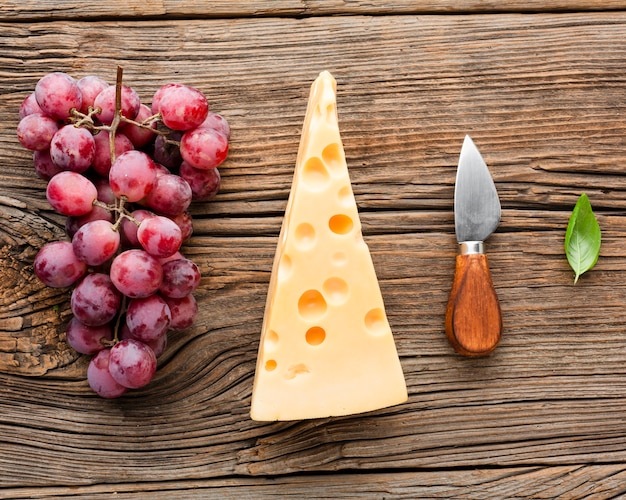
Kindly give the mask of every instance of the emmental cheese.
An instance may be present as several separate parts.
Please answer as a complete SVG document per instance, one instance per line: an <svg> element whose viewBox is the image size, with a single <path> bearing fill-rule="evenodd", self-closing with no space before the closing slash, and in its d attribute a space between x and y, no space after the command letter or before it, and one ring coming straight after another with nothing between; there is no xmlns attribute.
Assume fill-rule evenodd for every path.
<svg viewBox="0 0 626 500"><path fill-rule="evenodd" d="M325 70L312 84L292 185L273 265L257 361L251 407L251 419L259 421L296 420L361 413L401 403L407 400L406 386L369 249L362 237L361 225L352 189L339 130L336 102L336 80Z"/></svg>

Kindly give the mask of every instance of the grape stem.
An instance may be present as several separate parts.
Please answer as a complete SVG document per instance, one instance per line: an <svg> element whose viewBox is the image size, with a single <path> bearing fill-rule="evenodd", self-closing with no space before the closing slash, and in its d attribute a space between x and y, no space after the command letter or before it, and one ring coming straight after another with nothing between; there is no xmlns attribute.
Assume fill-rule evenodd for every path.
<svg viewBox="0 0 626 500"><path fill-rule="evenodd" d="M180 146L180 142L168 138L172 131L168 128L163 129L155 128L154 125L162 124L162 118L161 113L157 113L146 118L140 122L126 117L122 113L122 93L123 67L119 66L117 69L114 116L111 125L95 125L94 116L101 113L102 109L98 107L94 108L90 106L86 115L75 108L70 109L70 121L76 127L86 128L92 132L101 131L105 131L109 132L109 145L110 149L111 163L115 161L116 156L115 147L115 136L121 123L131 124L140 128L149 130L156 135L164 136L166 142L175 145Z"/></svg>
<svg viewBox="0 0 626 500"><path fill-rule="evenodd" d="M97 126L96 126L92 116L101 113L102 109L98 107L94 108L89 106L87 115L73 108L70 111L71 116L70 119L74 124L74 126L78 128L81 127L86 128L90 130L98 130L102 128Z"/></svg>
<svg viewBox="0 0 626 500"><path fill-rule="evenodd" d="M126 196L122 196L119 200L117 206L115 206L111 209L119 213L115 223L113 224L112 229L117 232L124 218L129 220L139 227L140 222L136 219L126 210L124 206L127 200Z"/></svg>
<svg viewBox="0 0 626 500"><path fill-rule="evenodd" d="M111 164L113 164L116 158L115 143L115 136L121 120L120 117L122 114L122 88L123 68L118 65L117 70L116 84L115 101L115 107L114 116L109 131L109 141Z"/></svg>
<svg viewBox="0 0 626 500"><path fill-rule="evenodd" d="M120 123L125 123L132 124L138 127L150 130L157 135L161 135L165 136L167 142L175 143L176 145L180 146L179 142L167 139L167 137L171 132L171 130L159 130L152 127L153 124L162 121L160 113L155 114L140 122L123 116L122 111L122 89L123 67L118 66L117 71L115 101L116 99L114 117L112 123L108 128L109 132L111 164L113 164L116 156L115 147L115 136Z"/></svg>
<svg viewBox="0 0 626 500"><path fill-rule="evenodd" d="M117 213L117 217L115 222L112 227L114 231L117 231L122 222L123 219L126 219L132 222L139 227L140 221L133 217L124 206L126 202L126 197L122 197L122 198L118 200L118 203L112 204L107 204L97 199L92 202L92 205L102 208L108 211Z"/></svg>
<svg viewBox="0 0 626 500"><path fill-rule="evenodd" d="M97 125L94 116L102 112L102 108L89 106L87 115L74 108L70 112L70 121L76 127L83 127L93 132L106 130L109 134L109 146L111 165L116 161L115 138L118 127L123 123L131 124L144 129L148 129L156 135L164 136L167 143L175 144L180 146L180 142L169 139L170 129L155 129L154 124L162 124L162 118L160 113L155 114L139 122L122 115L122 92L123 68L118 65L117 70L115 89L115 107L113 119L110 125ZM128 219L138 226L140 222L131 215L126 207L127 199L124 195L116 199L115 204L107 204L97 199L92 202L93 206L97 206L116 214L113 230L118 231L123 220ZM111 347L119 342L119 333L122 319L126 311L126 296L122 294L122 301L115 321L112 340L100 339L103 345Z"/></svg>
<svg viewBox="0 0 626 500"><path fill-rule="evenodd" d="M122 294L121 304L120 305L120 309L115 322L113 332L113 339L109 341L105 341L105 345L113 346L119 342L119 333L121 321L123 314L126 310L126 296Z"/></svg>
<svg viewBox="0 0 626 500"><path fill-rule="evenodd" d="M115 142L115 138L119 125L123 122L130 123L144 128L148 128L156 133L165 133L162 131L157 131L150 126L156 120L160 120L160 114L154 115L140 123L133 120L128 119L122 115L122 96L123 74L123 67L119 66L117 68L115 98L115 107L113 119L110 125L95 125L93 115L100 113L102 109L89 107L87 116L73 108L71 112L76 121L73 123L77 127L83 127L93 130L104 130L109 132L109 145L111 165L115 162L116 157ZM124 218L126 218L139 226L139 221L132 217L125 208L126 196L119 197L114 205L108 205L96 199L91 203L95 206L107 209L108 211L117 213L116 221L113 225L113 230L118 230Z"/></svg>
<svg viewBox="0 0 626 500"><path fill-rule="evenodd" d="M103 109L90 107L87 115L73 108L70 111L71 116L69 118L70 122L75 126L85 128L91 131L111 131L111 125L97 125L92 117L101 113ZM163 130L154 128L153 125L162 121L161 114L158 113L147 118L140 122L120 115L119 121L137 126L138 127L149 130L156 135L161 135L167 138L172 131L168 129ZM168 142L179 145L179 141L167 139Z"/></svg>

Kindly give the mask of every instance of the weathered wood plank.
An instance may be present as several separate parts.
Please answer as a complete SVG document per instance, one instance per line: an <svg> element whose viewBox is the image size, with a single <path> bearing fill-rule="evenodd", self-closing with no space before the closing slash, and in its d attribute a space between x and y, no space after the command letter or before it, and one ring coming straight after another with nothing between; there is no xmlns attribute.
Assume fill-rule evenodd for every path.
<svg viewBox="0 0 626 500"><path fill-rule="evenodd" d="M391 2L357 0L348 2L335 0L319 0L314 2L301 0L249 0L245 2L231 2L224 0L213 0L209 3L198 0L149 0L138 3L112 0L106 2L67 0L57 1L51 0L33 1L5 0L0 6L0 21L98 20L115 17L126 18L231 18L257 16L299 17L337 15L461 14L466 13L546 12L563 12L623 10L626 6L624 0L488 0L395 0Z"/></svg>
<svg viewBox="0 0 626 500"><path fill-rule="evenodd" d="M535 16L526 18L477 16L470 19L401 17L392 22L377 18L287 21L283 20L217 22L147 23L135 28L137 42L128 43L128 29L116 23L74 24L3 25L1 42L9 78L1 103L7 112L1 145L9 157L19 157L21 170L28 156L14 141L15 114L9 114L44 72L60 68L78 76L95 70L112 76L116 63L125 65L127 77L148 101L156 85L175 77L207 90L215 109L226 112L233 123L233 170L224 185L225 196L262 202L286 198L294 155L293 138L298 134L309 82L324 67L335 73L340 85L340 118L354 182L364 208L385 208L377 190L390 188L412 207L448 206L459 147L463 134L471 132L494 172L495 181L509 181L501 188L503 199L510 204L532 204L536 207L558 204L569 207L575 193L582 189L598 192L597 179L610 180L613 188L599 199L620 204L619 190L623 187L618 159L624 144L622 86L623 51L614 41L624 34L623 15L606 16ZM35 187L29 170L6 171L2 186L7 189ZM102 53L101 46L93 45L94 36L105 39L111 57ZM38 52L50 57L67 55L62 68L52 59L37 57ZM574 190L554 190L565 179L571 180ZM304 42L308 38L321 47L314 54ZM154 61L146 56L146 50L156 54ZM70 57L81 46L81 57ZM364 174L369 182L361 188ZM249 185L261 187L250 192Z"/></svg>
<svg viewBox="0 0 626 500"><path fill-rule="evenodd" d="M68 382L3 377L3 435L9 436L3 447L5 484L85 484L121 478L139 482L153 463L166 465L158 474L164 480L226 476L233 473L249 475L337 470L406 467L452 467L546 463L559 464L601 460L624 461L624 368L620 337L623 321L619 276L606 259L584 287L567 286L571 279L559 256L536 254L546 268L540 274L529 271L514 282L506 281L516 266L506 249L502 240L492 242L492 266L507 320L504 342L494 357L485 361L460 360L451 354L442 334L441 313L445 304L445 273L437 262L453 256L448 235L406 235L400 245L378 237L368 238L377 263L382 263L381 283L412 396L408 405L355 418L263 426L250 422L247 416L255 349L273 240L259 237L254 248L238 244L237 238L198 237L196 243L212 267L208 285L199 297L205 307L194 329L173 339L173 347L152 386L116 404L93 397L74 369ZM527 241L532 235L510 233L506 247ZM590 289L605 306L596 310L586 306ZM239 265L235 268L227 253L233 249ZM46 458L51 467L30 467ZM401 262L393 263L396 254L405 255ZM42 405L42 390L50 401ZM407 276L407 269L415 269L415 276ZM423 249L440 249L438 254Z"/></svg>
<svg viewBox="0 0 626 500"><path fill-rule="evenodd" d="M2 492L16 500L26 498L65 499L69 498L94 499L108 498L125 499L144 498L147 494L153 500L169 499L174 495L181 500L200 498L206 499L277 498L310 498L313 491L318 499L357 498L384 499L388 498L413 500L417 498L482 500L486 498L502 498L573 499L592 498L600 500L615 498L625 493L626 470L623 465L575 465L571 466L490 469L465 471L459 470L440 472L396 472L353 475L347 474L292 476L269 478L242 478L172 482L119 484L88 487L73 487L8 489Z"/></svg>
<svg viewBox="0 0 626 500"><path fill-rule="evenodd" d="M106 495L118 490L130 494L154 476L169 489L198 487L234 496L245 490L269 495L274 484L295 496L313 483L320 493L328 482L337 496L371 474L311 477L310 473L415 469L422 472L363 482L363 491L409 497L420 491L435 495L500 492L527 491L545 498L590 493L619 494L612 478L623 479L626 397L624 350L625 249L623 153L626 143L624 117L625 13L579 15L419 16L78 23L0 24L0 145L4 164L0 177L0 484L5 488L102 485L74 491ZM117 401L103 401L92 394L84 380L85 358L73 356L63 341L63 323L68 317L67 291L45 289L32 276L30 266L38 246L61 235L63 220L49 211L43 195L44 183L34 178L29 156L15 141L16 109L42 74L59 68L78 76L93 73L113 75L117 63L126 67L126 78L147 101L158 84L177 79L207 91L214 108L229 119L233 130L231 155L222 169L224 188L216 200L193 207L196 233L185 250L200 266L204 277L197 295L202 306L196 326L173 337L154 384ZM321 69L330 69L338 79L340 123L366 238L373 255L411 395L408 404L362 416L294 423L258 424L248 420L250 391L270 268L290 184L309 84ZM501 300L505 326L503 343L488 360L466 360L453 355L443 335L443 317L454 266L453 184L460 145L467 132L473 135L494 175L503 205L503 223L487 244L494 282ZM582 190L588 191L603 228L602 256L596 268L575 286L561 247L569 211ZM271 481L225 477L293 474ZM42 495L62 495L67 489L41 489ZM578 469L591 461L607 465ZM211 477L222 483L194 483Z"/></svg>

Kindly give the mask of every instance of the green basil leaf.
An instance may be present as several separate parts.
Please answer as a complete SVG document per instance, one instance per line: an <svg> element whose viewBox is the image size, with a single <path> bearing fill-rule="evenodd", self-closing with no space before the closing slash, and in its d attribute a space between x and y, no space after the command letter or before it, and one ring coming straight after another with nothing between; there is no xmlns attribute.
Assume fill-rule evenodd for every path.
<svg viewBox="0 0 626 500"><path fill-rule="evenodd" d="M566 233L564 246L566 255L569 263L575 274L574 284L582 274L594 267L599 257L601 242L601 231L587 195L584 192L579 198L570 217Z"/></svg>

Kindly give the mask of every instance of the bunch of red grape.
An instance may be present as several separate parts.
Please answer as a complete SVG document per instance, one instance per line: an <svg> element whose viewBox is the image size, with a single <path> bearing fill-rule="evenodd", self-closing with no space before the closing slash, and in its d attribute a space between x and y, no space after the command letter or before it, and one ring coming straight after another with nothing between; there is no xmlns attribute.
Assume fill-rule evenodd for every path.
<svg viewBox="0 0 626 500"><path fill-rule="evenodd" d="M220 188L220 175L217 168L227 156L230 131L228 123L221 115L211 112L206 97L197 89L178 83L165 84L155 92L150 107L142 103L136 91L122 84L122 72L119 68L116 84L110 85L100 77L90 75L78 80L62 72L49 73L40 79L33 93L22 102L17 133L20 144L34 152L34 167L38 176L47 181L46 197L54 210L66 217L67 240L47 243L39 251L34 261L34 272L41 281L51 287L73 287L70 304L73 315L66 328L67 343L79 353L93 355L87 371L89 386L104 398L119 397L129 389L143 387L153 378L159 357L166 348L168 331L184 330L193 324L199 308L193 294L200 281L199 267L180 252L181 246L193 233L192 219L188 209L192 200L209 200Z"/></svg>

